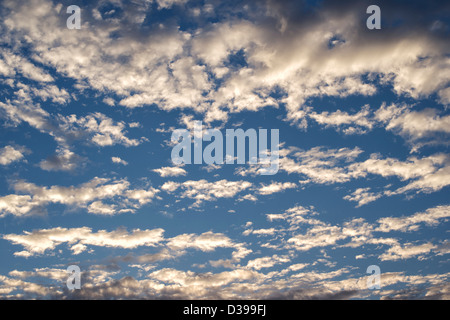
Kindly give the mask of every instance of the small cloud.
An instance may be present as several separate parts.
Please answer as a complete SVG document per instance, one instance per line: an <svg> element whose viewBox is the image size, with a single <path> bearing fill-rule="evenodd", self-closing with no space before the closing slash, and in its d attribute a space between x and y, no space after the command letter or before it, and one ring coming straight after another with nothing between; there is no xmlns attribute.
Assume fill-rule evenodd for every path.
<svg viewBox="0 0 450 320"><path fill-rule="evenodd" d="M77 155L73 152L67 149L58 149L56 154L49 157L45 160L41 161L39 165L42 170L49 171L71 171L77 168L79 164L83 159L83 158Z"/></svg>
<svg viewBox="0 0 450 320"><path fill-rule="evenodd" d="M186 170L182 169L184 168L176 167L163 167L161 168L152 170L152 171L157 173L162 177L185 176L187 174Z"/></svg>
<svg viewBox="0 0 450 320"><path fill-rule="evenodd" d="M141 127L141 124L138 122L131 122L133 123L129 123L129 127L132 128L137 128Z"/></svg>
<svg viewBox="0 0 450 320"><path fill-rule="evenodd" d="M13 162L18 161L24 158L24 153L28 152L26 148L22 147L18 147L6 146L5 147L0 149L0 165L8 165Z"/></svg>
<svg viewBox="0 0 450 320"><path fill-rule="evenodd" d="M126 166L128 165L128 162L124 160L119 157L113 157L111 158L113 163L125 165L123 166Z"/></svg>
<svg viewBox="0 0 450 320"><path fill-rule="evenodd" d="M105 98L104 97L103 102L106 104L110 106L115 106L115 100L111 98Z"/></svg>

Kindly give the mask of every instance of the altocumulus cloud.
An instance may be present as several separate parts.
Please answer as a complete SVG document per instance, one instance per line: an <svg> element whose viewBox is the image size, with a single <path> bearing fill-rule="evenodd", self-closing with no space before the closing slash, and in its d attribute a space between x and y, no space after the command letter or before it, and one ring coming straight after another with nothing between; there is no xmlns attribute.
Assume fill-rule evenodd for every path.
<svg viewBox="0 0 450 320"><path fill-rule="evenodd" d="M3 179L0 190L0 218L6 222L2 235L4 273L0 275L0 298L67 299L405 299L449 299L448 270L448 190L450 171L448 151L450 88L448 24L449 5L443 1L381 1L382 30L367 30L365 22L370 1L232 1L160 0L137 2L123 1L91 1L80 6L82 11L81 30L68 30L66 5L52 0L5 0L0 3L0 117L1 121L0 168ZM205 129L280 129L279 172L269 178L258 175L261 165L218 166L176 166L170 162L171 134L177 127L191 131L196 121L202 121ZM83 290L67 290L65 264L79 264L83 272ZM381 266L383 291L368 291L366 269L371 263ZM45 261L47 267L35 267L36 257Z"/></svg>

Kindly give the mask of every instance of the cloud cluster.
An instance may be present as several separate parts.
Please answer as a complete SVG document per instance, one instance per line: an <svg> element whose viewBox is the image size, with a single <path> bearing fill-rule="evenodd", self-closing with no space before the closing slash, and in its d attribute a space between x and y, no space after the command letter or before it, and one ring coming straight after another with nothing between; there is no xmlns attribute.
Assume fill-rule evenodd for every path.
<svg viewBox="0 0 450 320"><path fill-rule="evenodd" d="M280 150L280 171L289 174L296 174L304 179L299 180L300 184L328 184L345 183L357 179L366 178L373 175L388 178L395 177L401 181L407 182L404 186L394 190L386 190L372 193L368 187L356 189L351 195L344 196L346 200L358 202L358 207L376 200L382 196L390 196L415 192L429 193L439 191L449 185L449 156L444 153L438 153L420 158L416 156L411 156L404 160L393 158L383 158L379 153L372 153L367 160L360 160L363 150L357 147L351 149L347 148L335 149L317 146L305 151L295 147L288 147ZM250 166L236 170L236 174L242 176L255 175L259 166Z"/></svg>
<svg viewBox="0 0 450 320"><path fill-rule="evenodd" d="M346 247L357 248L369 244L388 247L387 251L379 255L381 260L389 260L408 259L419 255L424 259L423 254L433 251L437 254L441 252L446 252L443 246L440 247L436 244L429 243L421 244L406 243L402 245L399 239L393 238L385 238L379 233L404 232L418 231L423 225L436 226L446 221L450 215L450 206L439 206L428 209L424 212L419 212L410 216L396 217L386 217L380 218L374 223L370 223L362 218L355 218L340 224L331 224L314 217L319 214L312 208L297 206L287 210L281 214L268 214L267 219L271 222L278 223L278 226L267 229L256 229L252 226L244 231L244 235L265 235L266 247L281 249L294 249L298 251L309 251L314 248L336 247ZM287 223L288 227L280 226L280 222Z"/></svg>
<svg viewBox="0 0 450 320"><path fill-rule="evenodd" d="M126 179L116 180L97 177L79 186L50 186L52 187L39 186L29 182L23 181L17 181L12 184L15 194L0 197L0 216L4 216L8 214L19 216L28 216L45 212L45 207L50 204L62 204L69 207L80 208L87 208L88 212L103 215L112 215L127 212L133 212L138 208L152 201L159 191L152 187L145 189L131 189L130 184Z"/></svg>
<svg viewBox="0 0 450 320"><path fill-rule="evenodd" d="M376 83L389 84L397 95L407 95L415 98L437 94L441 102L448 103L448 43L437 30L411 19L420 13L413 10L406 14L391 4L384 4L388 8L404 16L408 23L399 27L398 32L368 33L361 20L362 5L348 4L341 7L326 5L319 11L304 13L301 6L280 6L271 1L258 8L248 4L236 9L245 14L233 20L220 19L215 23L209 23L193 15L189 18L200 24L201 32L182 31L169 20L152 23L148 20L149 26L143 27L143 16L149 13L148 3L141 5L116 0L115 5L123 13L120 19L106 12L97 4L87 5L82 31L75 33L65 27L62 7L45 0L36 0L29 2L5 1L3 5L7 15L3 23L5 30L3 41L11 44L14 34L29 44L37 62L53 68L82 85L88 84L99 92L114 92L119 98L119 104L131 108L156 104L160 109L191 108L204 114L207 122L215 119L226 120L228 114L245 110L258 110L269 105L286 105L288 119L305 126L305 103L312 97L344 97L357 94L372 95L376 92ZM328 113L311 113L311 118L328 126L353 122L370 129L370 124L364 120L365 110L352 117L338 112L330 115L339 121L327 121ZM22 64L29 67L18 68L19 63L5 59L2 70L7 76L19 71L42 81L53 81L50 76L39 75L33 63ZM159 9L180 5L187 1L158 1ZM230 63L236 56L243 61L239 66ZM282 91L282 98L274 99L272 93ZM203 6L196 11L207 11ZM253 15L250 7L256 9ZM208 10L213 15L218 12Z"/></svg>
<svg viewBox="0 0 450 320"><path fill-rule="evenodd" d="M134 262L142 264L155 262L177 257L185 254L187 250L195 250L203 252L212 252L219 248L234 248L233 261L237 262L247 254L243 254L244 245L241 243L236 243L224 234L211 232L211 231L200 234L181 234L171 238L164 238L164 229L159 228L143 230L135 229L130 232L124 229L119 229L111 231L101 230L95 232L90 228L86 227L74 228L58 228L35 230L31 232L26 231L22 234L8 234L3 236L3 239L9 241L13 244L22 246L25 249L14 253L15 256L28 258L36 255L51 254L56 248L62 244L66 244L75 256L86 251L93 251L92 247L117 248L130 250L140 247L163 247L159 253L151 254L147 254L136 256L130 255L120 258L116 258L115 261L119 261Z"/></svg>
<svg viewBox="0 0 450 320"><path fill-rule="evenodd" d="M204 179L196 181L190 180L180 183L170 181L165 183L161 187L161 189L168 192L173 192L179 188L182 190L181 197L193 199L195 200L194 206L198 206L205 201L213 201L219 198L230 198L243 191L251 187L253 183L246 181L229 181L224 179L216 182L209 182Z"/></svg>

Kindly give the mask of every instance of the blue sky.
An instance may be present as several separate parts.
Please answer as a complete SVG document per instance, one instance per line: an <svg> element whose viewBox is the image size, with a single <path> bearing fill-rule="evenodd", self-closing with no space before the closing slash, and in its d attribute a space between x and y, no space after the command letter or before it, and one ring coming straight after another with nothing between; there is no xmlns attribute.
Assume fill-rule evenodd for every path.
<svg viewBox="0 0 450 320"><path fill-rule="evenodd" d="M366 29L368 1L291 1L199 1L177 0L56 2L51 0L1 1L0 102L1 141L0 146L0 255L0 297L7 299L316 299L448 299L449 239L448 235L450 164L448 152L450 87L449 5L438 1L380 1L382 30ZM174 129L192 129L195 120L203 121L205 129L279 129L280 138L279 172L274 175L258 175L258 165L173 165L171 136ZM82 290L66 290L67 266L78 264L82 273ZM372 264L381 267L381 290L368 290L366 269ZM81 29L68 30L66 7L75 4L81 8Z"/></svg>

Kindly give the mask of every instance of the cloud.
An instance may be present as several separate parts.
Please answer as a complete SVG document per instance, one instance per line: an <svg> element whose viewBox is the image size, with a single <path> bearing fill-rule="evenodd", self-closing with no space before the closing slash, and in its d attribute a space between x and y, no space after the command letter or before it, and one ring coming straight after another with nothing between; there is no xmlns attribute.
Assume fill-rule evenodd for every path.
<svg viewBox="0 0 450 320"><path fill-rule="evenodd" d="M43 254L48 250L53 250L61 244L66 243L70 244L70 248L76 255L86 250L88 246L97 246L130 249L136 248L140 246L156 246L159 242L163 240L163 229L144 230L136 229L132 230L131 233L120 229L109 232L102 230L92 233L92 229L87 227L77 228L64 228L58 227L51 229L45 229L28 232L24 232L24 234L12 234L4 235L3 239L10 241L14 244L23 246L25 250L15 253L16 256L28 257L39 254Z"/></svg>
<svg viewBox="0 0 450 320"><path fill-rule="evenodd" d="M42 187L25 181L15 181L12 186L17 193L22 193L25 195L18 195L16 194L0 197L0 212L2 216L9 214L20 216L34 215L38 210L52 203L57 203L72 207L81 208L88 208L89 212L97 214L106 214L106 210L111 214L116 214L126 212L132 212L151 201L159 191L151 187L147 189L130 189L130 184L126 179L118 180L114 180L97 177L77 187L73 186L66 187L61 186ZM107 205L101 202L104 200L114 201L115 205Z"/></svg>
<svg viewBox="0 0 450 320"><path fill-rule="evenodd" d="M388 249L386 253L382 254L380 257L381 261L386 261L391 260L408 259L420 255L427 254L432 250L437 248L436 246L430 243L426 243L421 245L415 245L408 243L403 246L397 245L392 247ZM418 258L421 259L421 257Z"/></svg>
<svg viewBox="0 0 450 320"><path fill-rule="evenodd" d="M393 231L406 232L416 231L420 229L421 225L434 226L446 221L449 216L448 206L438 206L428 209L424 212L418 212L409 216L395 217L384 217L371 224L362 218L357 218L338 224L331 224L314 217L319 214L312 209L299 206L291 208L280 214L267 214L267 219L273 223L278 223L276 227L268 229L257 229L252 225L246 225L246 230L242 233L247 236L252 234L259 235L265 235L267 241L265 246L280 250L287 250L294 249L298 251L308 251L314 248L332 247L330 248L345 247L355 248L369 245L382 246L388 246L387 252L380 254L380 259L391 260L405 259L419 255L421 259L427 258L420 253L426 253L435 250L437 254L446 254L445 245L438 246L430 243L417 246L410 243L402 245L400 239L379 237L379 233L389 233ZM287 223L289 227L279 226L280 223ZM306 225L308 229L304 230Z"/></svg>
<svg viewBox="0 0 450 320"><path fill-rule="evenodd" d="M97 112L83 117L78 117L73 114L69 116L65 116L59 115L53 116L38 105L34 105L30 100L30 97L26 96L4 103L0 102L0 107L3 111L5 118L10 121L16 126L24 122L36 129L53 137L58 144L67 148L71 141L86 139L94 145L102 147L120 144L129 147L138 145L147 139L144 138L139 139L131 139L127 137L125 129L126 125L124 122L117 122L101 113Z"/></svg>
<svg viewBox="0 0 450 320"><path fill-rule="evenodd" d="M196 181L190 180L181 183L171 182L171 181L164 183L164 185L160 188L168 192L173 192L180 188L182 189L181 198L186 198L195 199L194 206L198 206L205 201L214 201L218 198L232 198L237 194L251 187L252 183L245 181L229 181L225 179L213 182L209 182L204 179Z"/></svg>
<svg viewBox="0 0 450 320"><path fill-rule="evenodd" d="M90 246L110 248L134 249L141 246L150 247L163 247L158 253L138 255L132 254L111 259L111 263L123 262L150 263L170 259L184 255L188 249L206 252L212 252L219 248L233 248L232 261L236 263L252 251L247 249L243 243L236 243L224 234L210 231L199 234L187 233L168 238L163 237L164 230L160 228L149 230L134 229L130 232L120 228L112 231L101 230L94 232L90 227L68 228L56 227L58 228L34 230L30 232L26 231L22 234L6 234L2 238L16 245L20 245L26 250L14 252L14 256L28 257L45 254L50 254L56 250L59 245L66 243L73 254L77 255L88 250ZM92 206L100 211L105 210L102 214L109 214L108 209L102 207L98 208L95 201Z"/></svg>
<svg viewBox="0 0 450 320"><path fill-rule="evenodd" d="M164 238L164 229L124 229L94 230L88 226L56 226L1 235L12 246L18 246L17 257L47 256L49 267L10 271L0 277L0 298L128 299L262 299L449 298L448 274L414 274L414 263L408 272L389 272L391 263L409 259L436 261L448 252L448 241L411 238L413 231L416 238L431 232L449 220L448 207L431 203L442 198L450 181L449 158L442 147L448 147L450 90L449 79L448 4L434 0L417 6L382 2L383 28L379 33L366 30L365 23L367 3L352 1L336 4L328 0L317 2L276 1L227 3L174 0L87 2L82 7L82 30L67 30L65 5L49 0L3 0L0 5L0 84L2 91L0 114L8 136L35 144L33 133L42 133L54 139L57 151L40 157L32 166L48 171L49 184L29 180L36 172L25 170L6 174L11 190L0 196L0 217L16 218L43 215L54 207L102 216L136 212L158 198L161 189L173 202L163 204L166 211L178 205L189 215L207 201L208 211L217 209L235 220L232 226L220 224L219 233L206 229L190 234L187 229ZM129 162L113 156L120 149L141 146L148 139L138 134L154 123L139 118L157 109L155 116L170 115L155 132L169 133L180 112L179 123L191 129L194 119L203 119L206 127L240 126L257 114L286 132L288 143L299 132L305 136L300 148L280 145L280 180L269 181L256 176L260 166L239 167L233 174L249 179L229 180L227 168L209 167L199 177L185 181L164 181L158 189L145 182L136 187L128 178L107 177L108 172ZM317 203L316 192L338 191L345 200L356 202L357 208L387 196L381 205L395 202L394 196L414 197L419 193L440 192L427 200L430 206L418 212L394 212L397 206L377 207L378 215L360 217L361 209L340 210L338 202L334 211L320 204L323 215L306 203L280 203L278 212L257 198L296 188L309 189L304 195ZM95 250L100 254L83 261L83 290L69 292L64 286L66 246L76 261ZM62 176L83 166L82 175L91 173L82 163L101 148L108 162L101 177L76 178L77 182L55 183ZM358 268L373 258L389 262L382 275L383 291L371 292L366 289L367 275ZM28 150L5 140L0 152L1 167L25 160ZM186 169L152 162L150 168L162 178L187 176ZM110 251L128 250L125 255L101 258ZM341 259L359 259L355 267ZM411 154L404 156L403 142ZM19 174L26 174L27 180L19 180ZM369 105L358 101L370 98ZM184 207L183 200L194 204ZM238 241L243 235L248 243ZM312 257L317 263L305 262Z"/></svg>
<svg viewBox="0 0 450 320"><path fill-rule="evenodd" d="M57 154L49 157L45 160L41 161L39 165L41 169L48 171L74 171L79 165L79 163L84 159L73 152L67 149L58 149Z"/></svg>
<svg viewBox="0 0 450 320"><path fill-rule="evenodd" d="M361 134L365 133L373 128L374 124L368 117L370 113L368 105L364 105L360 111L352 115L346 112L339 110L332 112L323 111L322 113L318 113L314 112L307 113L308 117L312 119L321 125L325 125L327 127L335 127L339 129L346 127L343 131L346 134Z"/></svg>
<svg viewBox="0 0 450 320"><path fill-rule="evenodd" d="M182 176L184 176L188 173L183 168L177 167L163 167L161 168L152 170L157 173L162 177Z"/></svg>
<svg viewBox="0 0 450 320"><path fill-rule="evenodd" d="M382 196L381 194L377 193L370 192L370 188L358 188L350 195L345 196L343 199L350 201L354 201L358 203L357 207L360 207L364 205L374 201L378 199Z"/></svg>
<svg viewBox="0 0 450 320"><path fill-rule="evenodd" d="M298 186L294 183L288 182L282 183L274 182L268 185L263 185L258 189L258 193L262 195L267 195L283 191L283 190L295 188Z"/></svg>
<svg viewBox="0 0 450 320"><path fill-rule="evenodd" d="M416 151L424 145L442 144L446 144L450 133L450 116L446 115L440 116L437 109L428 108L420 111L414 111L409 107L405 105L400 105L391 104L389 107L384 104L375 112L375 118L385 124L386 129L403 136L412 146L412 151Z"/></svg>
<svg viewBox="0 0 450 320"><path fill-rule="evenodd" d="M417 98L436 94L443 103L448 97L446 68L448 64L446 40L424 23L417 23L417 12L413 10L406 13L394 5L384 5L384 12L392 12L403 17L404 24L397 26L396 32L368 33L361 21L361 4L350 3L338 8L327 3L320 10L306 13L302 6L280 5L268 2L251 14L247 10L242 17L229 20L214 10L198 9L216 17L217 21L210 23L208 19L197 20L201 32L180 30L171 20L150 22L143 33L142 23L150 9L149 2L140 6L132 3L115 3L124 13L120 20L101 13L100 4L89 4L86 12L95 12L84 16L84 24L92 26L75 35L66 28L59 27L63 22L52 2L42 0L30 2L7 1L2 4L8 14L3 21L4 29L3 38L10 41L24 39L37 62L82 84L88 83L95 91L115 93L120 99L119 105L132 108L153 104L164 110L179 108L191 108L205 115L207 121L227 119L228 114L248 110L256 111L267 106L287 105L287 119L304 126L306 100L316 97L346 97L350 95L373 95L376 91L376 84L389 84L395 94ZM10 54L4 54L3 73L12 77L16 71L40 81L54 80L23 58L5 59ZM335 113L330 118L342 118L340 123L359 122L363 127L368 125L362 117ZM183 4L184 0L157 1L160 10ZM229 58L241 53L244 63L239 66L232 65ZM330 114L312 113L313 120L324 121ZM239 8L220 8L232 14ZM280 99L273 98L272 93L278 91L282 93ZM341 40L330 47L330 43L337 38ZM348 127L347 133L354 132L355 127ZM444 4L433 3L438 9ZM108 37L115 32L121 36ZM215 84L218 80L222 81L218 88Z"/></svg>
<svg viewBox="0 0 450 320"><path fill-rule="evenodd" d="M280 156L279 163L280 165L279 170L291 174L298 174L307 178L306 180L302 180L299 182L303 184L310 183L326 184L339 183L343 183L349 181L356 176L346 168L345 164L353 162L363 151L357 147L353 149L346 148L334 149L318 146L308 150L304 150L294 147L282 148L279 152ZM237 174L242 176L255 175L258 169L257 165L247 169L243 168L237 171Z"/></svg>
<svg viewBox="0 0 450 320"><path fill-rule="evenodd" d="M450 184L450 166L446 166L439 169L432 173L427 174L414 181L411 182L405 186L398 189L392 192L387 192L388 195L393 195L405 193L411 191L421 192L425 193L429 193L438 191L446 187Z"/></svg>
<svg viewBox="0 0 450 320"><path fill-rule="evenodd" d="M377 231L385 232L398 231L404 232L411 231L416 231L420 228L421 224L425 224L428 226L434 226L439 224L440 220L450 217L450 206L438 206L436 207L427 209L425 212L420 212L410 216L394 217L386 217L378 219L379 226L377 227Z"/></svg>
<svg viewBox="0 0 450 320"><path fill-rule="evenodd" d="M128 162L124 160L119 157L112 157L111 159L113 163L125 165L123 166L126 166L128 165Z"/></svg>
<svg viewBox="0 0 450 320"><path fill-rule="evenodd" d="M47 297L73 299L185 299L189 297L199 299L231 299L244 296L249 299L336 299L363 298L371 294L386 299L405 297L416 298L423 295L427 298L444 299L448 296L445 292L446 285L449 274L428 274L424 276L394 272L384 272L381 276L383 290L369 293L366 287L367 275L354 274L350 277L338 279L351 271L345 268L324 272L297 272L307 266L303 264L298 264L278 272L265 273L241 268L234 270L215 273L186 271L173 268L164 268L151 272L143 280L128 276L116 278L117 272L108 270L102 265L91 266L83 274L83 290L61 290L60 276L65 274L64 270L57 268L45 268L28 271L13 270L8 276L0 276L0 293L3 297L42 298ZM34 282L33 276L37 277L44 285ZM398 285L403 285L403 289L398 289ZM280 280L279 275L285 275Z"/></svg>
<svg viewBox="0 0 450 320"><path fill-rule="evenodd" d="M148 276L151 278L162 282L175 284L190 287L195 290L196 289L200 291L206 291L210 288L221 287L233 282L242 282L253 278L257 278L258 274L249 270L240 270L226 271L215 274L208 273L202 274L196 274L190 271L185 272L178 270L167 268L153 272ZM198 295L197 291L195 295Z"/></svg>
<svg viewBox="0 0 450 320"><path fill-rule="evenodd" d="M118 144L122 144L128 147L139 145L142 141L135 139L130 139L125 135L126 133L125 129L126 125L124 122L115 122L110 118L98 112L97 112L84 117L77 117L76 115L72 115L60 118L61 122L61 126L64 131L65 132L74 136L83 135L84 132L91 136L90 140L94 144L102 147L106 146L110 146Z"/></svg>
<svg viewBox="0 0 450 320"><path fill-rule="evenodd" d="M4 76L8 76L13 77L18 73L27 78L39 82L45 82L43 83L51 82L54 80L52 76L23 57L15 53L11 50L3 47L0 51L1 71Z"/></svg>
<svg viewBox="0 0 450 320"><path fill-rule="evenodd" d="M278 264L290 262L290 258L287 256L282 256L274 255L272 256L259 258L252 260L248 261L247 265L247 269L248 268L256 270L260 270L264 268L270 268Z"/></svg>
<svg viewBox="0 0 450 320"><path fill-rule="evenodd" d="M329 246L334 245L340 240L346 239L349 235L342 233L342 229L336 226L315 226L308 230L306 234L298 234L294 236L287 240L288 243L292 244L295 249L301 251L307 251L313 248Z"/></svg>
<svg viewBox="0 0 450 320"><path fill-rule="evenodd" d="M213 251L217 248L229 248L235 247L235 245L230 238L222 234L209 231L199 235L193 234L185 234L179 235L168 240L167 245L170 249L178 251L179 250L184 250L188 248L191 248L207 252Z"/></svg>
<svg viewBox="0 0 450 320"><path fill-rule="evenodd" d="M18 161L24 158L24 153L28 152L26 151L28 150L23 147L4 146L6 147L0 148L0 165L4 165L5 166L17 161Z"/></svg>

